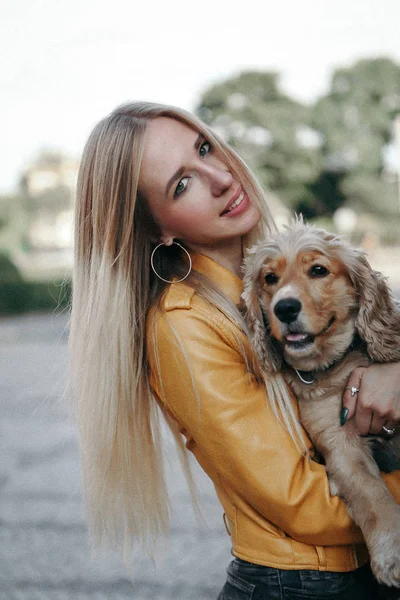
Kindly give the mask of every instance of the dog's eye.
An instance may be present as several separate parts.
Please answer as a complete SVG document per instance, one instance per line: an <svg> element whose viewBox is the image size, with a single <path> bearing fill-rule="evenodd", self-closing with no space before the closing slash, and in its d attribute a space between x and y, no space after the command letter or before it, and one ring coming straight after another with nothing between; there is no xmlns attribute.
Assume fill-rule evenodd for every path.
<svg viewBox="0 0 400 600"><path fill-rule="evenodd" d="M264 278L267 285L272 285L278 282L278 277L273 273L268 273Z"/></svg>
<svg viewBox="0 0 400 600"><path fill-rule="evenodd" d="M329 274L329 270L325 267L321 265L313 265L310 270L308 274L312 277L324 277Z"/></svg>

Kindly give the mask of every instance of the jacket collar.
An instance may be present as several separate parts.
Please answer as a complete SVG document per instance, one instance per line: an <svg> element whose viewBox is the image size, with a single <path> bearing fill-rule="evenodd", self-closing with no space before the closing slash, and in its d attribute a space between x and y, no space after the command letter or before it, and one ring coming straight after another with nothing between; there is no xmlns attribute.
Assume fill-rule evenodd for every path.
<svg viewBox="0 0 400 600"><path fill-rule="evenodd" d="M238 276L212 259L204 255L195 253L191 253L193 268L207 277L236 305L239 303L241 294L243 289L243 282Z"/></svg>

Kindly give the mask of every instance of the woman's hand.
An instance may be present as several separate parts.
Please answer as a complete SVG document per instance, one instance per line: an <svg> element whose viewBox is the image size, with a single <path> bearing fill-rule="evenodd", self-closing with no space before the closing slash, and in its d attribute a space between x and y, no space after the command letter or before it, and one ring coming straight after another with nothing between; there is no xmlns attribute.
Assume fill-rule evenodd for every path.
<svg viewBox="0 0 400 600"><path fill-rule="evenodd" d="M400 423L400 363L379 364L375 363L366 368L362 367L356 368L350 375L343 397L343 407L341 415L341 423L353 418L358 432L362 435L382 433L383 426L390 431ZM359 392L352 393L351 387L359 389Z"/></svg>

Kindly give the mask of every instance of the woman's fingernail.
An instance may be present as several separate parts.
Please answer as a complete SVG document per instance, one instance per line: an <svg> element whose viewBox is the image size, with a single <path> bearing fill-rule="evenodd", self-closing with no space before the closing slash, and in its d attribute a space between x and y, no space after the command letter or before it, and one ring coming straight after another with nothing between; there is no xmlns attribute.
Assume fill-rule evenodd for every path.
<svg viewBox="0 0 400 600"><path fill-rule="evenodd" d="M344 406L341 410L340 417L340 423L342 427L346 422L349 411L349 409L345 407Z"/></svg>

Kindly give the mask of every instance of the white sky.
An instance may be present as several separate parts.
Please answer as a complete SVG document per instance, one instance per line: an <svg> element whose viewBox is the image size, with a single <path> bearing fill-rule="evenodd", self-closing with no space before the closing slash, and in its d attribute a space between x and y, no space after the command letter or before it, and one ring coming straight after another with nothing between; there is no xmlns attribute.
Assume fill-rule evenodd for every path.
<svg viewBox="0 0 400 600"><path fill-rule="evenodd" d="M261 0L168 0L2 0L0 16L0 194L11 190L21 169L40 148L57 148L78 156L92 125L120 103L132 99L154 100L193 109L201 92L212 83L247 68L272 69L282 73L282 87L296 98L309 102L326 91L331 70L336 67L350 64L359 58L385 55L400 62L400 0Z"/></svg>

